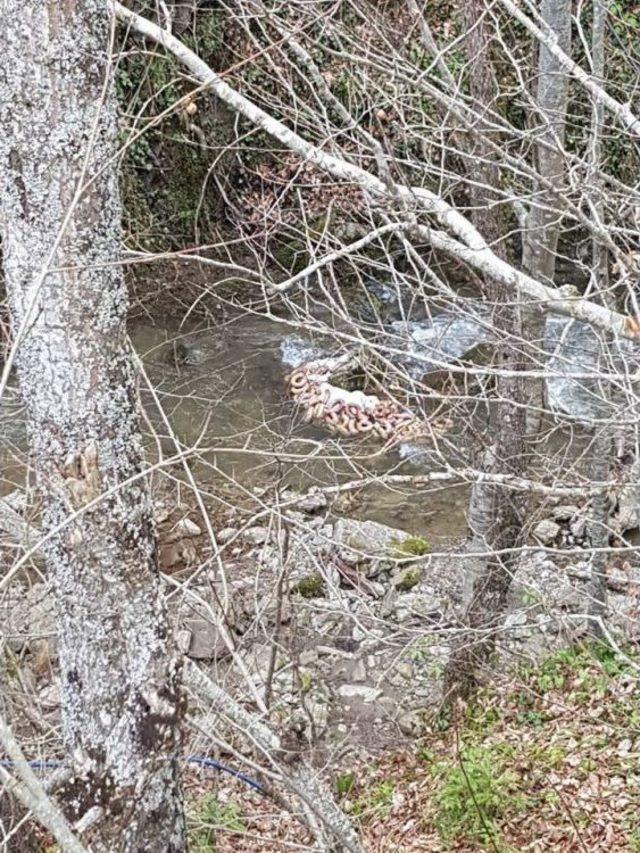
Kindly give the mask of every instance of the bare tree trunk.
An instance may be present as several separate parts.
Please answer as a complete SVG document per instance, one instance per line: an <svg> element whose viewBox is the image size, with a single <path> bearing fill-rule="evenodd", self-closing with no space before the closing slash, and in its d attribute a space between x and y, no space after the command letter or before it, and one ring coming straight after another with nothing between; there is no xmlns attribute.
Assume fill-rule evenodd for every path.
<svg viewBox="0 0 640 853"><path fill-rule="evenodd" d="M591 615L600 619L604 617L607 597L606 576L607 553L605 549L609 546L610 522L610 507L607 490L603 489L593 497L588 528L588 538L592 548L596 549L591 553L591 584L592 588ZM611 462L614 446L612 428L606 424L595 429L591 450L590 476L593 482L606 482L611 472ZM607 9L603 0L593 0L592 9L593 16L591 44L592 50L592 72L598 80L603 81L605 69L605 38ZM592 254L591 281L592 289L608 307L613 308L614 301L609 290L608 253L606 248L595 236L592 241ZM591 181L599 184L598 173L601 159L604 106L594 98L591 128ZM600 195L601 190L597 189L594 207L597 216L602 220L604 208ZM603 633L595 622L594 632L599 636Z"/></svg>
<svg viewBox="0 0 640 853"><path fill-rule="evenodd" d="M538 139L535 155L537 173L560 193L565 183L565 164L564 149L569 75L558 60L545 45L539 44L539 52L535 101L538 112L532 117ZM523 241L522 265L529 275L550 285L554 285L558 242L562 215L558 208L560 195L543 188L535 192L528 214ZM540 15L556 35L557 43L566 54L571 50L571 0L541 0ZM527 431L531 439L540 431L544 403L544 381L539 379L529 382L529 409ZM544 316L534 303L526 312L526 321L532 339L542 345L544 333Z"/></svg>
<svg viewBox="0 0 640 853"><path fill-rule="evenodd" d="M606 3L601 0L593 0L592 47L592 70L595 77L602 83L605 75L605 39L607 12ZM592 241L592 274L596 292L600 294L604 304L613 309L614 301L609 294L608 251L601 241L594 237ZM601 164L602 148L602 133L605 113L604 106L598 99L594 99L592 108L591 141L590 159L592 168L591 181L599 184L598 173ZM605 188L599 187L597 191L594 206L597 216L602 220L604 209L602 194Z"/></svg>
<svg viewBox="0 0 640 853"><path fill-rule="evenodd" d="M547 47L541 44L539 50L538 74L535 100L538 111L536 118L538 141L536 149L536 170L541 177L547 179L560 191L564 183L565 160L563 150L565 134L568 92L568 74ZM557 209L558 196L542 189L535 195L529 214L523 249L523 267L534 277L539 278L549 284L554 282L558 240L560 228L560 213ZM567 54L571 50L571 0L542 0L540 12L544 20L556 35L558 45Z"/></svg>
<svg viewBox="0 0 640 853"><path fill-rule="evenodd" d="M448 699L469 694L476 686L476 670L488 658L495 641L495 631L503 615L512 575L513 551L505 556L495 552L516 548L522 528L522 505L514 492L495 484L483 482L474 487L469 510L470 544L472 551L493 552L488 558L481 560L471 584L470 597L465 617L465 630L455 643L445 677L445 688ZM492 473L521 476L525 466L525 421L526 383L517 376L499 376L496 385L498 399L495 444L485 455L484 469ZM478 133L471 135L470 164L472 223L482 230L488 242L500 257L507 258L504 240L505 228L498 195L491 190L500 186L500 172L484 135L487 131L479 118ZM478 114L496 107L497 87L490 59L491 31L484 0L470 0L463 6L467 26L466 51L470 67L470 90ZM498 350L498 367L506 371L516 371L523 366L521 347L509 343L522 338L521 312L503 285L488 278L486 285L487 294L493 306L493 325L502 340Z"/></svg>
<svg viewBox="0 0 640 853"><path fill-rule="evenodd" d="M74 774L63 797L71 818L86 817L90 809L97 820L82 839L95 851L177 851L185 849L183 810L176 756L182 712L179 669L172 651L160 589L150 502L144 479L135 383L126 337L127 294L121 267L121 214L116 171L117 131L115 98L109 63L110 23L107 5L99 0L8 0L0 6L4 50L0 62L0 209L6 281L17 350L16 362L27 415L33 462L43 499L47 565L56 599L64 739Z"/></svg>
<svg viewBox="0 0 640 853"><path fill-rule="evenodd" d="M611 527L610 522L610 504L606 488L603 488L593 496L587 530L588 539L592 550L590 562L591 586L591 599L590 614L599 619L603 617L606 611L607 592L606 579L607 551ZM612 455L613 443L609 427L605 425L595 431L591 449L590 479L594 482L606 482L610 473L610 463ZM602 634L597 622L594 622L593 632L597 637Z"/></svg>

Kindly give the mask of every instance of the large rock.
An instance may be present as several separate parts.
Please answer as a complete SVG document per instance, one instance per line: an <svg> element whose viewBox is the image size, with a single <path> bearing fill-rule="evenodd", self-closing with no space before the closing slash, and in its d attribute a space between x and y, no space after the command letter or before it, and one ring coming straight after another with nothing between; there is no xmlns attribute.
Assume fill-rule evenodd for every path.
<svg viewBox="0 0 640 853"><path fill-rule="evenodd" d="M332 597L339 584L339 575L328 556L333 548L333 525L323 525L312 527L306 523L292 526L289 537L287 551L286 576L290 590L301 591L303 597L315 597L319 594L325 597ZM273 537L262 547L256 558L263 570L265 581L273 588L273 578L278 576L282 570L282 543L275 542Z"/></svg>
<svg viewBox="0 0 640 853"><path fill-rule="evenodd" d="M194 618L185 620L184 625L176 634L176 640L179 650L184 654L194 660L208 661L215 660L220 660L231 655L228 649L214 624L205 619Z"/></svg>
<svg viewBox="0 0 640 853"><path fill-rule="evenodd" d="M533 536L542 544L548 546L554 543L561 530L560 525L549 519L544 519L537 524L533 531Z"/></svg>
<svg viewBox="0 0 640 853"><path fill-rule="evenodd" d="M398 564L398 560L413 558L411 554L403 554L403 543L412 537L405 532L370 520L364 521L349 519L339 519L334 526L334 539L338 558L353 566L366 565L366 576L373 577L383 571L390 571Z"/></svg>

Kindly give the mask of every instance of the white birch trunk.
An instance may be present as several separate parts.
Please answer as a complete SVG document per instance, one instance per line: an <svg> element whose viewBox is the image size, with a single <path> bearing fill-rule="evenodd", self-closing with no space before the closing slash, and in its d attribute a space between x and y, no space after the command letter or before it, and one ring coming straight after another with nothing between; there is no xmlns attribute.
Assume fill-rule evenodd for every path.
<svg viewBox="0 0 640 853"><path fill-rule="evenodd" d="M0 214L6 282L17 349L16 363L27 414L33 462L43 499L45 533L106 491L116 489L97 506L79 515L46 543L46 561L56 598L64 741L75 773L61 797L70 818L79 819L91 809L103 815L82 840L95 851L183 851L184 825L176 753L181 710L178 667L171 651L156 562L156 543L148 494L142 478L127 482L142 470L142 450L136 410L136 390L126 336L127 295L121 267L121 214L116 169L117 129L115 95L109 75L110 18L107 5L99 0L7 0L0 7L3 52L0 58Z"/></svg>

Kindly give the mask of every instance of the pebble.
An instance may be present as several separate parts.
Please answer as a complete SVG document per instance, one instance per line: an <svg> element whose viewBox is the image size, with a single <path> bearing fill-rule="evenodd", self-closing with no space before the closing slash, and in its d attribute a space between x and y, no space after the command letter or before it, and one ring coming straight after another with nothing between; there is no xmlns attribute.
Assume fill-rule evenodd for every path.
<svg viewBox="0 0 640 853"><path fill-rule="evenodd" d="M366 681L367 677L367 670L365 665L363 661L359 659L360 660L356 660L351 672L350 677L354 682L362 682Z"/></svg>
<svg viewBox="0 0 640 853"><path fill-rule="evenodd" d="M202 531L200 527L195 522L188 518L183 518L175 524L174 533L175 535L186 538L193 538L201 535Z"/></svg>
<svg viewBox="0 0 640 853"><path fill-rule="evenodd" d="M396 667L396 671L403 679L407 680L411 680L413 677L413 668L410 663L402 662Z"/></svg>

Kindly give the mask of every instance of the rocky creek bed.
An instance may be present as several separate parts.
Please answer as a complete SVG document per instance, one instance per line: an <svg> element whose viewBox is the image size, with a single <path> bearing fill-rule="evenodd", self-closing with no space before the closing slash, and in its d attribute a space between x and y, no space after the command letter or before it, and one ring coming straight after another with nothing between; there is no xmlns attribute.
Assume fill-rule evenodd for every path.
<svg viewBox="0 0 640 853"><path fill-rule="evenodd" d="M215 549L180 473L154 476L154 499L169 610L179 651L202 667L235 698L255 710L257 696L268 706L268 718L280 732L290 733L289 747L306 751L319 766L369 757L412 740L430 728L442 704L442 676L453 638L460 629L468 576L474 566L465 546L465 515L470 483L415 486L410 477L433 469L438 463L427 447L401 446L384 456L352 443L347 450L315 427L298 425L282 384L287 370L328 352L322 342L255 316L230 325L215 339L209 329L138 324L132 334L181 447L202 446L194 468L217 540ZM492 666L501 671L542 657L590 634L591 589L585 535L588 500L549 499L533 518L528 546L518 560ZM9 588L0 605L5 639L15 662L16 687L34 697L37 716L56 724L60 699L55 666L54 616L50 594L37 565ZM481 317L463 320L443 316L432 324L395 330L411 333L404 365L416 371L416 350L422 370L427 360L454 360L488 337ZM640 571L634 552L618 552L607 565L608 603L607 623L616 641L637 641ZM5 408L4 493L24 485L24 439L17 400ZM549 383L550 398L570 403L575 421L584 420L599 388L564 375ZM592 333L550 321L547 333L570 340L557 371L584 370L583 353L595 353ZM142 384L141 393L156 435L147 434L150 453L174 451L174 441L152 410L150 396ZM37 508L18 500L15 512L37 526ZM378 478L390 471L408 476L405 486L391 487ZM192 696L192 711L211 727L210 708ZM368 481L366 488L340 491L340 485L352 478ZM2 544L5 566L15 558L15 542ZM201 733L193 735L193 746L209 752L211 745ZM309 447L323 448L315 458Z"/></svg>
<svg viewBox="0 0 640 853"><path fill-rule="evenodd" d="M214 557L196 512L174 507L167 493L156 498L156 515L163 545L168 603L179 650L203 667L238 699L254 705L256 694L266 701L278 729L297 733L300 748L324 754L333 751L369 754L420 734L438 713L442 699L442 674L452 636L459 630L468 557L461 545L436 553L424 539L376 522L337 517L322 491L300 496L285 492L279 499L293 507L282 511L279 524L250 523L234 510L218 518L219 554ZM590 634L591 589L588 563L578 554L560 557L534 540L519 560L492 665L500 669L524 662L534 663L556 649ZM46 717L58 713L59 695L56 679L53 609L47 586L40 580L14 584L2 603L4 634L10 651L20 662L20 677ZM620 558L609 564L607 625L619 641L637 639L640 598L640 566ZM578 525L583 509L558 503L541 531L559 537ZM219 574L218 555L224 563L225 581ZM227 642L219 630L220 623L227 627Z"/></svg>

